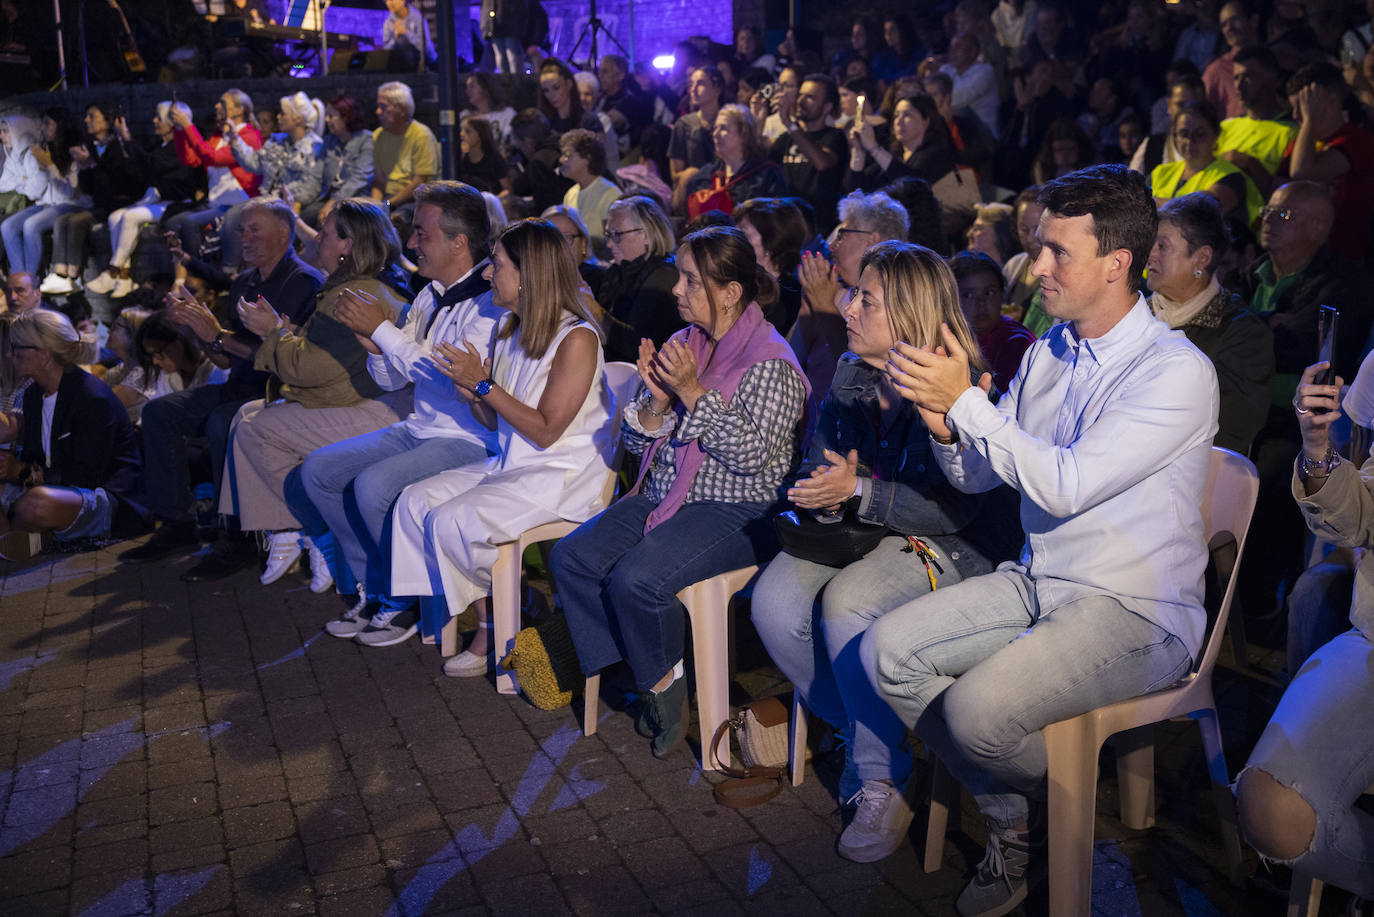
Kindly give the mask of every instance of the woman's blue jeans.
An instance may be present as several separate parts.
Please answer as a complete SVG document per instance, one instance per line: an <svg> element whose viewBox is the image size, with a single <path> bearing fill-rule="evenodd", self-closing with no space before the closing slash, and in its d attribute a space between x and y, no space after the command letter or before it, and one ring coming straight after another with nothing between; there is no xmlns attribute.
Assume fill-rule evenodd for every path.
<svg viewBox="0 0 1374 917"><path fill-rule="evenodd" d="M809 709L845 735L849 743L847 753L861 781L884 780L901 787L910 775L912 756L905 744L905 726L889 705L874 690L864 672L858 648L868 626L888 612L931 591L924 565L915 555L902 552L906 539L890 535L865 557L841 569L798 559L786 553L779 554L762 573L752 594L752 621L771 657L804 698ZM943 588L962 579L950 561L936 583Z"/></svg>
<svg viewBox="0 0 1374 917"><path fill-rule="evenodd" d="M686 504L646 535L643 526L656 504L641 495L625 497L558 542L552 550L551 569L584 673L590 675L622 659L631 667L638 690L651 690L684 656L685 634L684 610L675 595L685 587L721 573L766 561L777 548L767 514L772 504L707 502Z"/></svg>
<svg viewBox="0 0 1374 917"><path fill-rule="evenodd" d="M1374 816L1356 807L1356 801L1374 781L1374 729L1370 729L1370 712L1374 707L1374 644L1359 631L1352 628L1319 648L1293 678L1250 756L1244 770L1257 769L1297 792L1316 814L1316 830L1306 851L1285 863L1298 870L1366 898L1374 898Z"/></svg>
<svg viewBox="0 0 1374 917"><path fill-rule="evenodd" d="M74 204L63 203L59 204L37 204L21 210L7 218L0 226L0 233L10 265L10 273L25 272L35 275L35 280L41 280L38 274L42 262L43 234L52 228L60 216L81 209Z"/></svg>

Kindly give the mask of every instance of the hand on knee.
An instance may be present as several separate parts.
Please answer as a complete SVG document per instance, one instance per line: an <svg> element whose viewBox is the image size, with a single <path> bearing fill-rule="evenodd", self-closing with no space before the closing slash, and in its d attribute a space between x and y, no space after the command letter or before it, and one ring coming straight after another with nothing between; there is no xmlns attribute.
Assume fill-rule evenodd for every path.
<svg viewBox="0 0 1374 917"><path fill-rule="evenodd" d="M1290 862L1310 849L1317 828L1315 812L1297 790L1283 785L1262 769L1248 768L1242 774L1237 785L1237 804L1241 830L1248 843L1266 858Z"/></svg>

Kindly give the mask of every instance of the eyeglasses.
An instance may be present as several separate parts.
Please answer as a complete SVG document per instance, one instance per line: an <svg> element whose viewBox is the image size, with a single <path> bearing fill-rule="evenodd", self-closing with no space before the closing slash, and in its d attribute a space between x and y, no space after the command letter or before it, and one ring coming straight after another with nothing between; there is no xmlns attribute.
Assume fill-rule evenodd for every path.
<svg viewBox="0 0 1374 917"><path fill-rule="evenodd" d="M563 237L571 244L576 242L582 239L581 233L562 233Z"/></svg>
<svg viewBox="0 0 1374 917"><path fill-rule="evenodd" d="M841 238L848 234L869 234L873 232L873 230L869 230L856 228L841 227L837 229L837 237Z"/></svg>
<svg viewBox="0 0 1374 917"><path fill-rule="evenodd" d="M1211 136L1211 132L1203 128L1196 128L1190 130L1176 129L1173 133L1175 139L1191 141L1203 140Z"/></svg>
<svg viewBox="0 0 1374 917"><path fill-rule="evenodd" d="M20 351L29 350L37 351L41 349L40 347L32 345L25 345L13 343L12 342L8 344L8 350L12 353Z"/></svg>
<svg viewBox="0 0 1374 917"><path fill-rule="evenodd" d="M1281 222L1287 223L1292 221L1298 215L1290 208L1285 208L1281 209L1267 206L1261 211L1261 221L1267 220L1271 216L1275 217Z"/></svg>
<svg viewBox="0 0 1374 917"><path fill-rule="evenodd" d="M607 240L613 243L618 244L625 235L637 232L643 232L644 228L634 228L621 231L614 231L608 230L604 231L604 235Z"/></svg>

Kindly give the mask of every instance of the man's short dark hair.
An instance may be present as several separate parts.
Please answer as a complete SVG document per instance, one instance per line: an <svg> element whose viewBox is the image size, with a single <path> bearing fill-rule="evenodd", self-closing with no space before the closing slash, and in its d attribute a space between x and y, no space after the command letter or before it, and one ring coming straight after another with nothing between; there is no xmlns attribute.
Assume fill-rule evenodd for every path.
<svg viewBox="0 0 1374 917"><path fill-rule="evenodd" d="M513 137L519 140L531 140L538 142L544 139L552 133L551 125L547 117L536 108L525 108L512 117L510 124L510 131Z"/></svg>
<svg viewBox="0 0 1374 917"><path fill-rule="evenodd" d="M1093 232L1098 242L1098 257L1104 257L1119 249L1128 249L1132 257L1128 278L1131 291L1136 293L1141 287L1145 265L1157 234L1158 218L1154 201L1144 175L1119 164L1093 166L1070 173L1045 184L1038 198L1048 211L1059 217L1092 216Z"/></svg>
<svg viewBox="0 0 1374 917"><path fill-rule="evenodd" d="M1316 85L1321 88L1335 91L1343 96L1348 89L1341 70L1334 64L1324 61L1319 61L1302 66L1288 80L1285 89L1287 94L1294 95L1309 85Z"/></svg>
<svg viewBox="0 0 1374 917"><path fill-rule="evenodd" d="M440 208L440 228L450 240L462 235L466 236L469 253L474 263L479 263L489 255L490 222L485 200L480 192L468 184L450 180L437 180L419 185L413 195L418 206L427 204Z"/></svg>
<svg viewBox="0 0 1374 917"><path fill-rule="evenodd" d="M1258 64L1274 74L1281 73L1277 58L1271 49L1262 45L1249 45L1238 50L1233 58L1233 64L1240 64L1248 66L1254 64Z"/></svg>
<svg viewBox="0 0 1374 917"><path fill-rule="evenodd" d="M833 111L838 111L839 103L838 87L833 77L824 73L811 73L803 76L802 83L815 82L821 84L825 87L826 100L831 106Z"/></svg>

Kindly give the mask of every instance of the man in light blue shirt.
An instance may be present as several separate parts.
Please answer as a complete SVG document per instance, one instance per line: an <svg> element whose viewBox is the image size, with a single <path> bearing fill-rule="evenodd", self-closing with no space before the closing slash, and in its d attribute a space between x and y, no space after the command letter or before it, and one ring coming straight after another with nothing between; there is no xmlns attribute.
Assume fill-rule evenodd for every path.
<svg viewBox="0 0 1374 917"><path fill-rule="evenodd" d="M1184 337L1153 317L1138 289L1158 221L1144 177L1121 166L1097 166L1049 182L1039 194L1045 210L1037 232L1043 248L1032 269L1042 285L1044 310L1059 321L1028 350L1008 391L994 407L979 387L970 386L967 356L948 333L944 352L929 353L899 343L888 370L928 423L942 469L957 489L979 493L1004 482L1019 490L1026 541L1019 562L921 598L882 617L864 636L863 655L868 674L881 694L975 796L990 825L989 853L955 905L961 915L1004 913L1025 897L1034 862L1043 851L1043 805L1047 767L1042 727L1100 706L1163 688L1186 675L1201 648L1205 626L1202 582L1207 553L1201 507L1219 403L1218 385L1211 362Z"/></svg>

